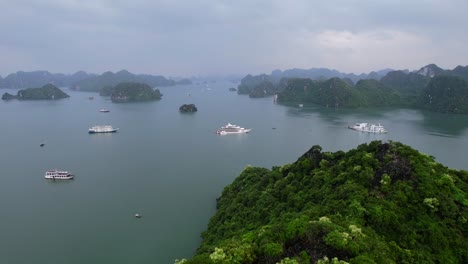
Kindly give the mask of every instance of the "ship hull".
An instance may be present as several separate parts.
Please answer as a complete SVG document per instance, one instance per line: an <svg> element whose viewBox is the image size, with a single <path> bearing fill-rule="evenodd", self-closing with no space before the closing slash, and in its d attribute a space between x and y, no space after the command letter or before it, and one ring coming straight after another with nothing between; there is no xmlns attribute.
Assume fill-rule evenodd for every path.
<svg viewBox="0 0 468 264"><path fill-rule="evenodd" d="M87 133L91 134L106 133L113 133L117 132L117 129L113 129L115 130L105 131L90 131Z"/></svg>
<svg viewBox="0 0 468 264"><path fill-rule="evenodd" d="M248 133L252 130L250 129L244 129L246 130L236 131L223 131L225 130L217 131L216 133L221 135L234 134L243 134Z"/></svg>
<svg viewBox="0 0 468 264"><path fill-rule="evenodd" d="M350 126L347 128L357 131L371 133L375 133L380 134L387 133L387 131L385 130L373 130L363 129L355 127Z"/></svg>
<svg viewBox="0 0 468 264"><path fill-rule="evenodd" d="M72 175L65 177L46 176L45 175L45 179L58 180L71 180L75 177Z"/></svg>

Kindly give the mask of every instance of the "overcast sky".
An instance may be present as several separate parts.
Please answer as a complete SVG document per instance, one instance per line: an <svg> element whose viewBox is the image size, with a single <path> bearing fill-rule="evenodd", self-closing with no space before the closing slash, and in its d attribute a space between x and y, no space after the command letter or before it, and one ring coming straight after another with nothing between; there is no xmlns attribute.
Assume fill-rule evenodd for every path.
<svg viewBox="0 0 468 264"><path fill-rule="evenodd" d="M178 76L270 73L274 69L325 67L347 72L359 73L388 68L413 70L430 63L435 63L445 69L468 64L468 0L269 0L96 0L0 0L0 75L4 77L10 73L18 71L47 70L52 72L71 73L81 70L97 73L126 69L132 72Z"/></svg>

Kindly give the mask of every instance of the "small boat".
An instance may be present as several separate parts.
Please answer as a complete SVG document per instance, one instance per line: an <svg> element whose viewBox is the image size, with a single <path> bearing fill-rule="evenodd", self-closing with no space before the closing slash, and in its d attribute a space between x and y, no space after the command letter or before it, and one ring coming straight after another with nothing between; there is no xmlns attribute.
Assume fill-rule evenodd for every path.
<svg viewBox="0 0 468 264"><path fill-rule="evenodd" d="M301 108L303 107L303 104L301 104L297 105Z"/></svg>
<svg viewBox="0 0 468 264"><path fill-rule="evenodd" d="M112 133L117 132L118 128L113 128L112 126L108 125L104 125L102 126L94 126L90 128L89 128L88 132L91 134L98 133Z"/></svg>
<svg viewBox="0 0 468 264"><path fill-rule="evenodd" d="M99 112L106 113L111 111L107 109L100 109Z"/></svg>
<svg viewBox="0 0 468 264"><path fill-rule="evenodd" d="M237 125L235 125L228 123L227 125L223 126L215 132L220 135L234 134L247 133L251 131L251 129L244 128Z"/></svg>
<svg viewBox="0 0 468 264"><path fill-rule="evenodd" d="M348 128L353 130L365 132L374 133L387 133L387 131L382 125L378 124L379 125L374 124L364 123L356 123L356 124L352 126L348 126Z"/></svg>
<svg viewBox="0 0 468 264"><path fill-rule="evenodd" d="M69 180L74 178L74 175L73 175L67 171L51 170L48 171L47 170L44 177L47 179L58 180Z"/></svg>
<svg viewBox="0 0 468 264"><path fill-rule="evenodd" d="M135 218L141 218L142 216L141 215L137 213L136 215L135 213Z"/></svg>
<svg viewBox="0 0 468 264"><path fill-rule="evenodd" d="M90 100L94 100L94 97L90 96L92 97L87 98Z"/></svg>
<svg viewBox="0 0 468 264"><path fill-rule="evenodd" d="M45 145L46 144L42 143L41 142L40 147L44 147Z"/></svg>

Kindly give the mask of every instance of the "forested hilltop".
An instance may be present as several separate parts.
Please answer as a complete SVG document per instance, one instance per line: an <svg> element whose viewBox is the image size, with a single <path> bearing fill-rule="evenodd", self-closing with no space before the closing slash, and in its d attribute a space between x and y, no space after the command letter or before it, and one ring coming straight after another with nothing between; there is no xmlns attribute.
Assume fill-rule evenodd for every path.
<svg viewBox="0 0 468 264"><path fill-rule="evenodd" d="M111 101L116 103L131 102L136 102L157 100L161 99L162 95L158 89L153 90L150 86L144 83L127 82L123 82L118 84L114 87L110 88L111 95Z"/></svg>
<svg viewBox="0 0 468 264"><path fill-rule="evenodd" d="M75 83L71 87L72 89L80 91L84 91L99 92L102 88L111 86L115 86L120 83L125 82L131 82L144 83L152 87L169 86L173 86L177 84L177 82L173 80L168 79L162 76L147 75L143 74L136 75L124 70L115 73L111 72L106 72L100 75L85 79Z"/></svg>
<svg viewBox="0 0 468 264"><path fill-rule="evenodd" d="M271 75L247 76L242 80L238 88L238 94L247 94L251 97L262 97L278 94L278 102L295 102L302 103L309 102L318 104L328 107L364 107L399 106L421 108L444 113L468 113L468 67L459 66L452 70L444 70L432 64L426 66L415 72L399 71L391 71L380 79L360 79L355 83L348 78L313 79L307 78L284 78L275 81Z"/></svg>
<svg viewBox="0 0 468 264"><path fill-rule="evenodd" d="M18 100L54 100L66 98L70 96L57 87L51 84L47 84L39 88L30 88L17 91L17 95L13 95L5 92L2 96L2 100L20 99Z"/></svg>
<svg viewBox="0 0 468 264"><path fill-rule="evenodd" d="M437 162L431 157L400 143L374 141L349 151L325 152L318 146L314 146L294 163L271 169L248 167L228 186L217 200L217 212L211 219L207 229L202 235L203 240L194 257L189 260L176 260L176 263L364 263L468 263L467 221L468 217L468 172L450 169Z"/></svg>

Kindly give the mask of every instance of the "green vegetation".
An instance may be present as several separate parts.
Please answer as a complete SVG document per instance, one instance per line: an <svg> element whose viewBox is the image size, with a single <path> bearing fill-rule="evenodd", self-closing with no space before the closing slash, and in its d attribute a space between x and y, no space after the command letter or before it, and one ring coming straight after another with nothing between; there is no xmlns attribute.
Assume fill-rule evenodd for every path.
<svg viewBox="0 0 468 264"><path fill-rule="evenodd" d="M439 112L456 113L468 113L468 82L461 78L456 76L435 76L423 91L421 106L430 110Z"/></svg>
<svg viewBox="0 0 468 264"><path fill-rule="evenodd" d="M131 102L146 101L157 100L161 99L161 92L157 89L153 90L149 85L142 83L123 82L125 83L120 83L113 88L112 91L111 98L112 102Z"/></svg>
<svg viewBox="0 0 468 264"><path fill-rule="evenodd" d="M301 263L468 263L467 221L468 217L468 172L449 169L428 156L400 143L374 141L349 151L325 152L318 146L314 146L294 163L270 169L247 167L233 183L225 188L217 203L217 212L211 219L207 230L202 234L203 242L191 260L177 260L176 263Z"/></svg>
<svg viewBox="0 0 468 264"><path fill-rule="evenodd" d="M468 113L468 82L461 78L456 76L446 75L437 75L432 78L414 73L407 74L400 71L395 71L387 74L381 81L368 79L359 81L353 86L350 82L337 78L333 78L328 80L294 79L282 79L274 90L280 91L278 97L278 102L310 102L329 107L357 107L400 106L422 108L434 111L446 113Z"/></svg>
<svg viewBox="0 0 468 264"><path fill-rule="evenodd" d="M8 93L3 94L2 99L5 100L15 99L24 100L55 100L69 97L69 95L65 93L61 90L55 86L51 84L47 84L40 88L30 88L18 91L16 96L12 95Z"/></svg>
<svg viewBox="0 0 468 264"><path fill-rule="evenodd" d="M194 104L182 104L184 105L180 106L179 111L183 113L193 112L197 112L198 110Z"/></svg>
<svg viewBox="0 0 468 264"><path fill-rule="evenodd" d="M329 107L356 107L362 104L362 99L356 89L355 89L347 82L338 78L334 78L324 81L319 81L307 79L300 79L296 78L294 79L282 79L280 82L283 92L279 93L278 100L281 102L294 101L307 102L311 102Z"/></svg>
<svg viewBox="0 0 468 264"><path fill-rule="evenodd" d="M72 85L72 89L81 91L85 91L98 92L105 87L113 87L120 83L125 82L129 82L144 83L152 87L161 86L172 86L176 84L176 82L172 80L169 80L162 76L144 75L146 74L136 75L124 70L115 73L111 72L106 72L101 75L92 77L79 81Z"/></svg>
<svg viewBox="0 0 468 264"><path fill-rule="evenodd" d="M254 76L248 75L241 80L241 84L239 85L237 90L238 94L249 94L249 96L253 98L264 97L268 95L272 95L278 92L277 88L274 84L273 80L267 75L263 74L264 75Z"/></svg>
<svg viewBox="0 0 468 264"><path fill-rule="evenodd" d="M452 70L444 70L434 64L429 64L414 72L400 71L389 71L380 79L378 72L352 76L325 69L314 69L306 70L294 69L283 72L274 70L271 75L264 74L256 76L248 75L242 79L238 89L238 94L247 94L251 97L263 97L277 94L279 103L291 102L296 103L310 102L328 107L346 107L350 108L359 107L399 106L421 108L444 113L468 113L468 107L466 103L466 83L468 83L468 66L458 66ZM343 78L334 77L329 79L323 78L335 75ZM440 98L435 98L434 95L440 95Z"/></svg>

